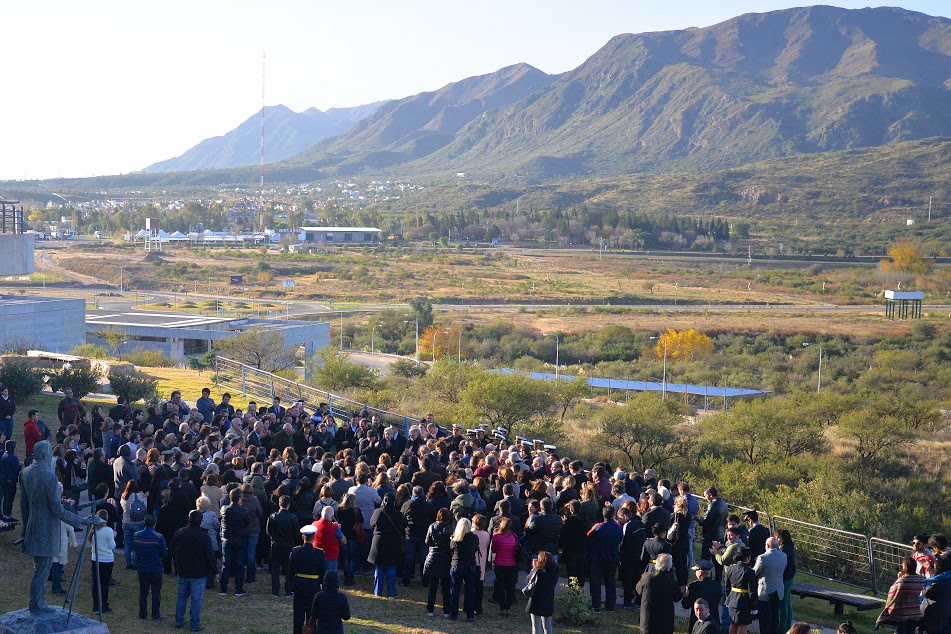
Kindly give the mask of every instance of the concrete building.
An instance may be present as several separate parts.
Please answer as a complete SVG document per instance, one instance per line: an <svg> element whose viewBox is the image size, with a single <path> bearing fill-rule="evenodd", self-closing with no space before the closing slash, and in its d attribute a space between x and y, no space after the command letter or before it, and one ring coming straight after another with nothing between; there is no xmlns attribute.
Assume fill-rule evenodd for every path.
<svg viewBox="0 0 951 634"><path fill-rule="evenodd" d="M125 313L91 314L86 317L85 324L86 341L99 345L107 345L100 335L104 329L121 329L128 337L120 346L121 353L127 353L138 347L160 351L176 360L182 360L189 355L203 354L212 347L213 342L230 338L248 329L257 328L280 332L287 347L303 346L305 357L309 358L319 349L330 344L330 323L322 322L288 321L252 318L213 317L188 314L158 313L134 311Z"/></svg>
<svg viewBox="0 0 951 634"><path fill-rule="evenodd" d="M0 198L0 275L26 275L34 272L35 268L34 255L34 234L25 232L27 228L24 219L22 204L18 201L10 201Z"/></svg>
<svg viewBox="0 0 951 634"><path fill-rule="evenodd" d="M363 227L299 227L299 238L300 242L335 244L375 244L380 242L382 232L379 228Z"/></svg>
<svg viewBox="0 0 951 634"><path fill-rule="evenodd" d="M85 300L81 298L64 298L0 295L0 343L4 348L19 347L62 353L68 352L76 346L85 343Z"/></svg>

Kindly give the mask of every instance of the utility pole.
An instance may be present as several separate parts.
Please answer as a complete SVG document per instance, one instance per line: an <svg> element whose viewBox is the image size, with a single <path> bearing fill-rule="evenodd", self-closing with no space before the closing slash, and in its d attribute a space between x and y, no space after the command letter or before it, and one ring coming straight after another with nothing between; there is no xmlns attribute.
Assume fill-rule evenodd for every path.
<svg viewBox="0 0 951 634"><path fill-rule="evenodd" d="M928 222L930 222L932 217L932 208L933 196L929 196L928 220Z"/></svg>

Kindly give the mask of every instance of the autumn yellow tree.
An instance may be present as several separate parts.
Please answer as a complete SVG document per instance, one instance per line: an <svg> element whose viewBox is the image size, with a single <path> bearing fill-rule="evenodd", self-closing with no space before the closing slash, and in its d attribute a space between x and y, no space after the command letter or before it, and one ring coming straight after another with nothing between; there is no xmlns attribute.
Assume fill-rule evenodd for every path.
<svg viewBox="0 0 951 634"><path fill-rule="evenodd" d="M933 267L933 262L925 259L921 251L917 246L907 242L900 242L893 245L887 252L889 258L881 260L881 266L883 270L897 272L922 274L930 272Z"/></svg>
<svg viewBox="0 0 951 634"><path fill-rule="evenodd" d="M678 331L669 329L659 336L654 352L658 358L662 358L666 352L667 358L672 359L694 360L702 358L713 351L713 343L710 337L693 329Z"/></svg>
<svg viewBox="0 0 951 634"><path fill-rule="evenodd" d="M460 336L461 329L456 325L434 324L420 332L419 340L420 358L424 360L428 358L437 360L447 358L456 359L460 352L460 345L464 347L465 341Z"/></svg>

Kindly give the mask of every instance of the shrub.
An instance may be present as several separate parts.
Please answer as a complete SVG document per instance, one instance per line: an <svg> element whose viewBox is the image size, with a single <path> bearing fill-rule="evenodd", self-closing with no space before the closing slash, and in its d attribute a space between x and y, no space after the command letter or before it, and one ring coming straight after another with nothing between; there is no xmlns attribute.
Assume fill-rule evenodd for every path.
<svg viewBox="0 0 951 634"><path fill-rule="evenodd" d="M113 393L124 398L127 405L143 400L147 402L158 400L158 380L141 373L127 375L116 373L110 373L109 379Z"/></svg>
<svg viewBox="0 0 951 634"><path fill-rule="evenodd" d="M575 579L572 579L568 586L560 593L555 596L555 604L558 622L568 625L577 626L594 625L594 614L591 604L591 599Z"/></svg>
<svg viewBox="0 0 951 634"><path fill-rule="evenodd" d="M152 349L147 349L141 346L138 346L125 355L127 361L137 366L158 367L173 367L177 365L177 361L160 350Z"/></svg>
<svg viewBox="0 0 951 634"><path fill-rule="evenodd" d="M13 398L20 401L25 401L30 399L41 392L44 386L43 378L45 371L31 368L16 362L9 362L0 368L0 385L5 386L9 389Z"/></svg>
<svg viewBox="0 0 951 634"><path fill-rule="evenodd" d="M91 343L87 343L74 347L70 352L71 355L79 356L92 359L105 359L109 358L109 352L105 347L96 345Z"/></svg>
<svg viewBox="0 0 951 634"><path fill-rule="evenodd" d="M71 387L75 398L82 399L88 394L98 389L102 376L101 372L97 369L81 367L71 367L56 371L50 372L49 385L54 392L59 392Z"/></svg>
<svg viewBox="0 0 951 634"><path fill-rule="evenodd" d="M428 368L424 365L417 365L415 361L404 359L400 359L389 365L391 374L401 377L408 378L415 378L424 376Z"/></svg>

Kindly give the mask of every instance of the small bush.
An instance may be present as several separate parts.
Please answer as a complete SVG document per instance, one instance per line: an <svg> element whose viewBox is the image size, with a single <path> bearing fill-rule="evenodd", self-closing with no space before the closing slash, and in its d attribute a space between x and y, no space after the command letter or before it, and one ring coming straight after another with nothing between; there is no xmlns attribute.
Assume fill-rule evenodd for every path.
<svg viewBox="0 0 951 634"><path fill-rule="evenodd" d="M9 362L0 368L0 385L5 386L10 390L12 396L15 400L24 401L28 400L41 392L44 386L43 377L45 373L43 370L30 368L15 362Z"/></svg>
<svg viewBox="0 0 951 634"><path fill-rule="evenodd" d="M49 372L49 385L54 392L61 392L67 388L71 388L75 398L82 399L88 394L97 390L102 378L101 372L97 369L81 367L71 367L56 371Z"/></svg>
<svg viewBox="0 0 951 634"><path fill-rule="evenodd" d="M87 343L74 347L70 352L71 355L79 356L91 359L106 359L110 357L109 352L105 347L96 345L91 343Z"/></svg>
<svg viewBox="0 0 951 634"><path fill-rule="evenodd" d="M424 365L417 365L415 361L404 359L400 359L389 365L391 374L405 378L416 378L424 376L428 368Z"/></svg>
<svg viewBox="0 0 951 634"><path fill-rule="evenodd" d="M147 402L158 400L158 380L140 373L125 375L117 373L110 373L109 378L113 393L124 398L128 405L143 400Z"/></svg>
<svg viewBox="0 0 951 634"><path fill-rule="evenodd" d="M591 606L591 599L581 586L573 579L561 593L555 596L555 604L558 623L574 626L594 625L594 612Z"/></svg>
<svg viewBox="0 0 951 634"><path fill-rule="evenodd" d="M178 363L177 361L160 350L148 349L138 346L125 355L125 360L137 366L156 367L175 367Z"/></svg>

